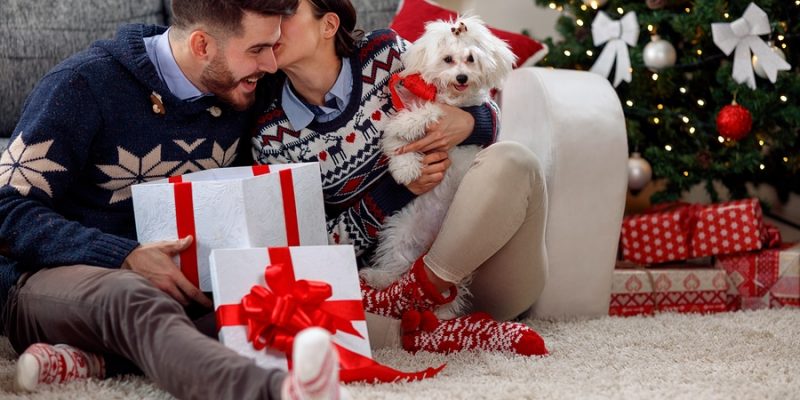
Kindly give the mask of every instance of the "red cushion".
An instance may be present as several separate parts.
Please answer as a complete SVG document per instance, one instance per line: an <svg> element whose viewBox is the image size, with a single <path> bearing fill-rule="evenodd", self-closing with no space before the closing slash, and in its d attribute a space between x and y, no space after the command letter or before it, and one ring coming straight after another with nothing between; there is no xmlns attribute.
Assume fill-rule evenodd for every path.
<svg viewBox="0 0 800 400"><path fill-rule="evenodd" d="M421 36L424 31L426 22L438 20L452 20L457 17L457 13L424 0L404 0L389 27L395 31L403 38L412 42ZM494 34L508 43L512 51L518 58L516 66L524 65L530 59L530 65L543 58L546 53L545 47L539 42L524 35L489 27Z"/></svg>

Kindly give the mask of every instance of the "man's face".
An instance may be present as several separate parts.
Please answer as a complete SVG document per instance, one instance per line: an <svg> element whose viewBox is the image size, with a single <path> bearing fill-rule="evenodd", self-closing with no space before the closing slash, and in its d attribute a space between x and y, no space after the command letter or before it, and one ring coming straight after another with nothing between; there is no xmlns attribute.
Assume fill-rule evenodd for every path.
<svg viewBox="0 0 800 400"><path fill-rule="evenodd" d="M200 77L200 83L209 91L231 105L236 109L242 111L252 106L255 100L255 91L258 79L266 73L274 73L277 69L273 48L280 35L281 16L265 16L246 11L242 20L242 34L229 36L223 40L217 40L215 53L209 64L204 69Z"/></svg>

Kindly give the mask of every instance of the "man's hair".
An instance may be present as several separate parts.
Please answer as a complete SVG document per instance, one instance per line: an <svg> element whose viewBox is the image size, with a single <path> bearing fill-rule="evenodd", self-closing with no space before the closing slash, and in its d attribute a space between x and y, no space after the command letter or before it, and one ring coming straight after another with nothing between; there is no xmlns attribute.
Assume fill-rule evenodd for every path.
<svg viewBox="0 0 800 400"><path fill-rule="evenodd" d="M172 25L181 30L188 30L197 25L204 25L227 34L240 35L242 31L241 23L244 16L244 12L247 11L266 16L273 15L281 16L294 14L299 4L299 0L173 0L171 4L172 12Z"/></svg>
<svg viewBox="0 0 800 400"><path fill-rule="evenodd" d="M356 29L357 14L350 0L309 0L314 16L318 19L322 18L326 13L330 12L338 15L340 21L340 25L335 38L335 50L338 57L348 57L352 55L356 47L356 42L362 37L364 32L360 29Z"/></svg>

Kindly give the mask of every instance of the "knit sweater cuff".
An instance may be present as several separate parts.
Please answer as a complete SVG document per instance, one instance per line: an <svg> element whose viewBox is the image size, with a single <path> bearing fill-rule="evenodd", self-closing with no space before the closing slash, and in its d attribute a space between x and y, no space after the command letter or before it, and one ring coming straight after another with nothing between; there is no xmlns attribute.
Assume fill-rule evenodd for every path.
<svg viewBox="0 0 800 400"><path fill-rule="evenodd" d="M370 192L370 196L381 212L382 219L401 209L416 197L407 187L396 182L387 172L375 185Z"/></svg>
<svg viewBox="0 0 800 400"><path fill-rule="evenodd" d="M461 144L465 145L472 144L480 145L485 147L493 143L495 139L496 122L494 113L491 107L487 104L477 106L466 107L462 110L469 112L473 117L475 122L473 132Z"/></svg>
<svg viewBox="0 0 800 400"><path fill-rule="evenodd" d="M111 268L119 268L124 263L125 258L140 244L136 241L109 234L103 234L95 240L87 251L86 256L86 260L87 264L97 266Z"/></svg>

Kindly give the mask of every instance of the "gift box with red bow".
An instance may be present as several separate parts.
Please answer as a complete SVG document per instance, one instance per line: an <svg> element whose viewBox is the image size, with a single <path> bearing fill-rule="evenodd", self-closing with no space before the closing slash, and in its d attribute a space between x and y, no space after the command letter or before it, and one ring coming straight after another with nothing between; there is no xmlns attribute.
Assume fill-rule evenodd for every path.
<svg viewBox="0 0 800 400"><path fill-rule="evenodd" d="M709 313L728 311L727 300L728 284L725 271L712 268L698 268L695 264L677 268L658 268L614 269L612 291L609 314L618 316L649 315L659 312L673 312L688 313L692 312Z"/></svg>
<svg viewBox="0 0 800 400"><path fill-rule="evenodd" d="M211 291L208 261L211 250L225 248L245 248L294 245L324 245L328 243L319 167L317 163L294 164L211 169L132 186L132 194L138 240L142 243L176 239L192 235L194 240L190 248L181 253L177 261L186 277L203 291Z"/></svg>
<svg viewBox="0 0 800 400"><path fill-rule="evenodd" d="M741 254L720 256L716 258L716 266L726 271L732 287L731 292L733 308L748 310L775 307L800 307L800 244L785 244L777 248Z"/></svg>
<svg viewBox="0 0 800 400"><path fill-rule="evenodd" d="M295 335L305 328L315 326L324 328L331 332L340 359L340 379L345 382L363 381L372 382L389 382L397 380L418 380L436 375L444 366L411 373L402 372L382 365L372 360L353 246L312 246L213 250L210 261L212 285L220 341L240 354L253 359L257 365L266 368L290 369L292 344Z"/></svg>
<svg viewBox="0 0 800 400"><path fill-rule="evenodd" d="M717 204L702 205L675 204L657 207L643 214L626 217L623 221L621 233L622 258L625 260L641 264L653 264L716 255L729 254L761 249L763 240L775 241L776 230L768 230L763 223L760 205L755 198Z"/></svg>

